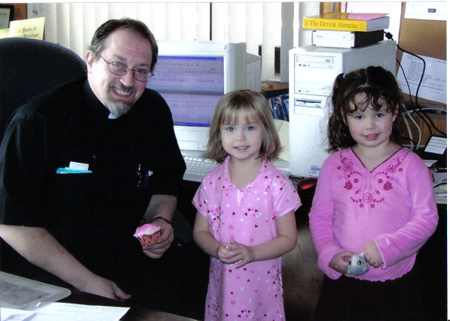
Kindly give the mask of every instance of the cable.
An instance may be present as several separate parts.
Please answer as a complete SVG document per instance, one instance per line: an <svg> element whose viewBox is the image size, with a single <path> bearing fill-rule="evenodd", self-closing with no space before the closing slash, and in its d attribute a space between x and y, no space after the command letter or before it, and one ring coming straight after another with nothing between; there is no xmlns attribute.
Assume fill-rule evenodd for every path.
<svg viewBox="0 0 450 321"><path fill-rule="evenodd" d="M408 81L403 67L398 59L397 58L397 62L404 77L408 90L410 102L412 106L414 106L414 102L412 100L411 89ZM410 114L409 112L408 114L409 118L414 122L419 131L419 140L416 146L420 146L422 133L419 127ZM417 113L418 116L422 119L424 123L427 127L430 133L432 135L432 131L430 126L428 122L423 118L421 114ZM412 110L414 112L418 111L414 107ZM416 98L417 100L417 95ZM405 122L406 124L406 119Z"/></svg>
<svg viewBox="0 0 450 321"><path fill-rule="evenodd" d="M402 48L397 44L397 48L403 52L407 53L421 60L423 64L423 68L421 76L419 82L417 86L415 97L417 107L418 106L419 106L418 98L418 94L421 84L422 83L426 68L426 64L425 60L421 57Z"/></svg>
<svg viewBox="0 0 450 321"><path fill-rule="evenodd" d="M402 71L403 77L405 78L405 82L408 89L408 93L411 105L415 105L414 104L411 97L412 97L411 90L409 83L407 79L406 74L403 67L398 59L396 59L397 62L401 71Z"/></svg>
<svg viewBox="0 0 450 321"><path fill-rule="evenodd" d="M430 123L434 129L439 133L445 136L447 134L438 129L427 113L426 113L422 110L422 106L419 104L418 99L418 94L420 86L423 80L424 74L425 74L426 64L425 60L421 57L402 48L397 44L398 49L411 55L421 60L423 64L423 70L416 90L415 101L416 105L418 109L421 113L417 112L417 115L422 118L422 119L427 126L430 132L430 135L434 135L433 134L431 129L429 125ZM428 122L420 115L422 114L427 118ZM407 79L405 75L405 77L407 83ZM403 67L402 70L404 72ZM408 87L409 89L409 84Z"/></svg>
<svg viewBox="0 0 450 321"><path fill-rule="evenodd" d="M434 129L443 136L447 137L446 133L445 133L438 129L427 113L425 113L423 107L419 105L418 104L417 108L412 109L411 111L416 113L424 122L427 126L431 136L433 133L431 129L429 124L431 124ZM428 123L422 116L422 115L426 117L428 121ZM418 112L416 111L420 111L420 113Z"/></svg>
<svg viewBox="0 0 450 321"><path fill-rule="evenodd" d="M426 68L426 64L425 60L421 57L400 47L398 44L396 44L397 48L401 51L409 54L421 60L423 64L423 68L421 76L419 82L417 86L415 97L415 104L412 100L411 90L409 84L409 83L401 63L397 59L397 62L402 71L404 77L408 88L410 99L411 105L415 106L417 107L413 109L417 114L423 121L427 127L431 135L433 135L432 128L431 130L430 124L437 132L446 137L446 133L438 129L427 113L424 112L418 101L418 93L424 77ZM393 37L391 33L385 32L386 39L393 40ZM428 119L426 121L423 116L424 116Z"/></svg>
<svg viewBox="0 0 450 321"><path fill-rule="evenodd" d="M407 121L405 115L405 113L402 113L402 117L404 121L405 125L409 135L410 147L411 150L414 150L414 144L415 146L413 139L411 129L408 122ZM406 136L405 138L407 138Z"/></svg>
<svg viewBox="0 0 450 321"><path fill-rule="evenodd" d="M418 131L419 137L418 141L416 145L418 147L420 146L422 138L422 129L421 131L420 127L409 112L407 112L407 114L410 119L416 127Z"/></svg>
<svg viewBox="0 0 450 321"><path fill-rule="evenodd" d="M444 108L439 106L436 106L432 107L422 107L422 110L429 110L436 111L440 112L447 113L447 110Z"/></svg>

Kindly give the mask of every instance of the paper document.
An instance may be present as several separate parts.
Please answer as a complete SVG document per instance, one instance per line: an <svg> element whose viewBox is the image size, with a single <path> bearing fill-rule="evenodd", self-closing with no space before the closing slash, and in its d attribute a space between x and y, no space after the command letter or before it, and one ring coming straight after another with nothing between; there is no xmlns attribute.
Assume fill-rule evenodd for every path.
<svg viewBox="0 0 450 321"><path fill-rule="evenodd" d="M34 39L43 40L45 20L44 16L38 18L18 20L14 20L10 22L9 37L15 37L30 38Z"/></svg>
<svg viewBox="0 0 450 321"><path fill-rule="evenodd" d="M424 151L428 153L432 153L440 155L444 155L445 151L447 147L447 138L445 137L440 137L432 136L426 147Z"/></svg>
<svg viewBox="0 0 450 321"><path fill-rule="evenodd" d="M405 19L410 19L431 20L437 20L446 21L447 14L446 1L430 2L426 1L424 2L406 2L405 15Z"/></svg>
<svg viewBox="0 0 450 321"><path fill-rule="evenodd" d="M35 314L35 312L16 309L6 308L0 308L0 320L5 321L26 321L31 320L31 319Z"/></svg>
<svg viewBox="0 0 450 321"><path fill-rule="evenodd" d="M420 56L426 63L424 76L418 92L418 97L446 104L447 102L447 70L446 61L434 58L424 56ZM423 61L412 55L403 52L401 63L409 84L409 89L402 71L399 67L397 74L397 81L403 93L410 94L415 97L417 89L423 70Z"/></svg>
<svg viewBox="0 0 450 321"><path fill-rule="evenodd" d="M37 313L29 320L34 321L76 321L85 320L108 321L118 321L124 316L129 309L128 307L119 307L99 306L81 305L77 304L61 303L55 302L33 312Z"/></svg>

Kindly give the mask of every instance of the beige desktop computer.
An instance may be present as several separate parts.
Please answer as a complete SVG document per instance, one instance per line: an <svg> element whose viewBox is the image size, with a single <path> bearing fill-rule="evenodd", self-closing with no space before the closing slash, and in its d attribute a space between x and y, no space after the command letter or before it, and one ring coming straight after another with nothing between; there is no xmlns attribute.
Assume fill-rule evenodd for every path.
<svg viewBox="0 0 450 321"><path fill-rule="evenodd" d="M347 73L357 69L372 66L381 66L396 75L396 43L392 41L383 41L376 44L363 47L346 49L325 47L309 46L300 47L291 49L289 53L289 131L290 169L291 175L306 177L317 177L324 160L328 157L327 126L329 114L332 109L330 98L332 87L336 76L343 72Z"/></svg>

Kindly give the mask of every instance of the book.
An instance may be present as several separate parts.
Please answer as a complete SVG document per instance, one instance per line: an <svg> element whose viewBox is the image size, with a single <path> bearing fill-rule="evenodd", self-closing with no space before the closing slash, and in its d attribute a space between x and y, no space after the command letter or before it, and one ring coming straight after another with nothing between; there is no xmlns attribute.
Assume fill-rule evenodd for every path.
<svg viewBox="0 0 450 321"><path fill-rule="evenodd" d="M343 13L328 13L320 15L308 17L304 17L302 25L304 29L327 30L353 31L366 32L378 30L383 30L389 28L389 16L386 14L365 14Z"/></svg>
<svg viewBox="0 0 450 321"><path fill-rule="evenodd" d="M350 31L321 30L320 30L314 30L312 34L312 44L316 46L323 47L346 48L355 48L364 46L374 44L384 39L384 30L378 30L366 32Z"/></svg>

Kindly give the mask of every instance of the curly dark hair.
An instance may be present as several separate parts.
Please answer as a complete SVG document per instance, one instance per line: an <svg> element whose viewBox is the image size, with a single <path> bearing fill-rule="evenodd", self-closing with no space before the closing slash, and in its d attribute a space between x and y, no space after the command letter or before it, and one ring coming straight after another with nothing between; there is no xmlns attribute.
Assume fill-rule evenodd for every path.
<svg viewBox="0 0 450 321"><path fill-rule="evenodd" d="M152 50L152 59L150 67L150 71L153 72L155 65L157 61L158 51L158 47L154 36L147 26L143 22L136 20L128 18L124 18L120 19L111 19L102 24L95 32L92 38L89 48L98 58L104 49L104 44L108 36L116 30L121 28L125 29L129 29L135 32L150 42Z"/></svg>
<svg viewBox="0 0 450 321"><path fill-rule="evenodd" d="M369 105L377 111L382 107L379 101L380 98L385 100L388 106L387 111L399 115L404 111L403 100L403 95L393 74L382 67L378 66L369 66L369 67L353 71L347 74L342 73L337 76L334 83L332 93L332 98L333 112L329 120L328 127L329 151L335 151L352 146L356 144L350 133L349 129L346 123L346 116L356 111L355 104L355 96L361 93L365 94L367 98L367 104L366 109ZM399 116L394 120L392 132L390 137L391 141L401 145L401 138L399 126Z"/></svg>

